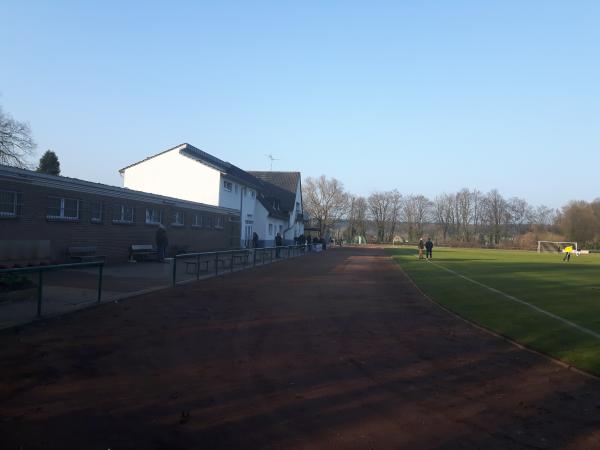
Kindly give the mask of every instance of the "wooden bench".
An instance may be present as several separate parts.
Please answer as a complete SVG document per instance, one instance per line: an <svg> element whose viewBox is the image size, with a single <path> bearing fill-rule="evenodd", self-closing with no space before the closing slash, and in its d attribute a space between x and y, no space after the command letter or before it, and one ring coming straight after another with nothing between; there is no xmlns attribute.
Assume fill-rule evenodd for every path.
<svg viewBox="0 0 600 450"><path fill-rule="evenodd" d="M131 261L135 260L137 261L136 257L140 257L141 260L145 260L148 257L154 257L158 258L158 252L156 248L151 244L131 244L129 252L129 260Z"/></svg>
<svg viewBox="0 0 600 450"><path fill-rule="evenodd" d="M67 251L67 255L71 260L75 260L83 262L98 261L104 261L107 257L104 255L97 255L97 248L94 246L88 246L84 247L68 247Z"/></svg>

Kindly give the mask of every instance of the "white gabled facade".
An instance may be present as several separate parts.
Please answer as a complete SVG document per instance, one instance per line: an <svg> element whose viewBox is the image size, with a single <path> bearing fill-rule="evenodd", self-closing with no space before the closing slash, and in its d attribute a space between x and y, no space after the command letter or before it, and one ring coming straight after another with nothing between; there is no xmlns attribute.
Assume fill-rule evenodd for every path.
<svg viewBox="0 0 600 450"><path fill-rule="evenodd" d="M221 206L219 184L221 177L221 172L215 168L201 163L181 154L181 146L178 146L120 170L123 180L123 186L126 188L217 206Z"/></svg>
<svg viewBox="0 0 600 450"><path fill-rule="evenodd" d="M178 146L121 169L124 187L137 190L236 210L240 212L240 246L247 247L251 245L253 233L257 233L263 245L274 245L276 234L280 232L286 243L292 243L294 239L304 233L302 214L302 199L300 175L298 172L260 172L265 179L261 179L188 144L182 144ZM270 175L284 176L286 182L280 185L278 181L269 180ZM285 201L285 209L280 208L278 194Z"/></svg>

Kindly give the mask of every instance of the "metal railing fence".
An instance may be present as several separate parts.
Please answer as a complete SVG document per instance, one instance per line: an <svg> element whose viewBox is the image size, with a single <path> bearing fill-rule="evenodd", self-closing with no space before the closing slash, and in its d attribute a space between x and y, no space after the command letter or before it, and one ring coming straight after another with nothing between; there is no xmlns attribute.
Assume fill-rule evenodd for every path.
<svg viewBox="0 0 600 450"><path fill-rule="evenodd" d="M185 273L191 275L195 275L197 281L202 275L208 275L212 273L216 276L227 271L232 272L243 269L247 267L254 267L257 265L263 265L276 259L287 259L301 255L307 252L307 245L293 245L291 246L267 247L248 249L240 249L209 252L190 253L176 254L173 260L172 281L174 287L177 283L177 271L181 264L185 264Z"/></svg>
<svg viewBox="0 0 600 450"><path fill-rule="evenodd" d="M101 302L102 290L102 279L103 275L104 261L94 261L92 262L88 262L61 264L6 269L0 269L0 276L5 275L19 275L33 273L38 273L37 284L37 316L38 318L42 316L42 302L43 298L44 272L72 269L98 267L97 302Z"/></svg>

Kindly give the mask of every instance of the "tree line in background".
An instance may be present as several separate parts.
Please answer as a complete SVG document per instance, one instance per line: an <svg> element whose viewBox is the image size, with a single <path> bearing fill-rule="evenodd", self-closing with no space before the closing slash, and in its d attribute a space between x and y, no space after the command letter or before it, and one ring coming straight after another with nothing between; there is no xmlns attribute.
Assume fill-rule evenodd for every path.
<svg viewBox="0 0 600 450"><path fill-rule="evenodd" d="M369 197L356 196L346 191L340 181L322 176L318 178L307 178L303 184L303 199L305 211L312 221L312 225L323 234L352 241L361 236L371 242L389 243L394 242L415 242L422 237L432 237L435 241L452 245L534 249L538 240L567 241L577 241L581 247L600 248L600 198L592 202L572 201L559 211L543 205L535 207L520 197L504 198L496 188L486 193L466 188L454 193L444 193L430 199L422 195L403 195L397 190L373 192Z"/></svg>

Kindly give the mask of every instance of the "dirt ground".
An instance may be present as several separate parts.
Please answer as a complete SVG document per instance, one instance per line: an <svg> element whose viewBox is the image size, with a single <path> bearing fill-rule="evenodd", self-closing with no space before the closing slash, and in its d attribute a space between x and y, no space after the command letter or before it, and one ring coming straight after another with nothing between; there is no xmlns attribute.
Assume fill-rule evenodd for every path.
<svg viewBox="0 0 600 450"><path fill-rule="evenodd" d="M379 249L344 248L308 256L107 305L0 334L0 449L298 449L475 448L480 449L545 448L600 449L600 383L493 337L457 319L422 297L395 264Z"/></svg>

